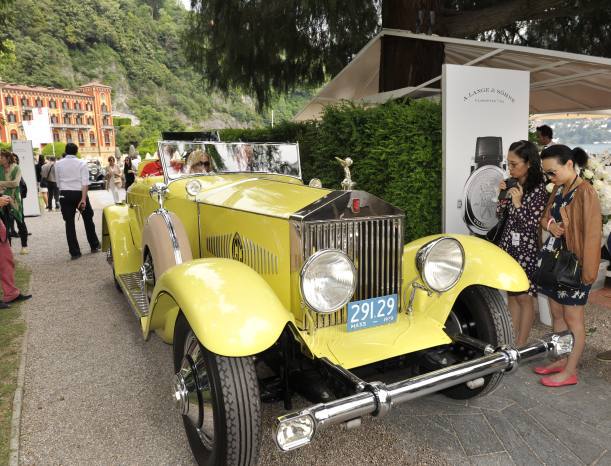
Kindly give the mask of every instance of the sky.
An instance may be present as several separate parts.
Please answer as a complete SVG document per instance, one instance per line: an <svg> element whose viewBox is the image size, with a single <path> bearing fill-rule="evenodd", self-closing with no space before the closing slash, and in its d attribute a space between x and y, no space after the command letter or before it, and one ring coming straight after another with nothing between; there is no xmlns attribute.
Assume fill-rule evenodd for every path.
<svg viewBox="0 0 611 466"><path fill-rule="evenodd" d="M190 0L178 0L186 7L184 8L189 9L190 7Z"/></svg>

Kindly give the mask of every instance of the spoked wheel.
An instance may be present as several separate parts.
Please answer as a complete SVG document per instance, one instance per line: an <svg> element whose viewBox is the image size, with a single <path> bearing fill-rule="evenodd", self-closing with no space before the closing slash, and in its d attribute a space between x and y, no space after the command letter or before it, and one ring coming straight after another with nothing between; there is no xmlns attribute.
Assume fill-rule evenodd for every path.
<svg viewBox="0 0 611 466"><path fill-rule="evenodd" d="M173 351L176 374L174 381L174 394L177 407L182 415L185 429L191 449L199 465L253 465L257 463L260 444L260 401L258 383L252 358L246 357L235 358L220 356L209 351L199 342L184 316L180 314L175 327Z"/></svg>
<svg viewBox="0 0 611 466"><path fill-rule="evenodd" d="M148 303L150 304L152 298L155 285L156 281L155 276L154 264L152 256L149 251L145 256L143 264L140 269L142 282L143 292L146 297Z"/></svg>
<svg viewBox="0 0 611 466"><path fill-rule="evenodd" d="M509 345L513 343L513 329L511 319L501 295L499 291L483 286L471 286L464 290L455 303L446 323L446 331L449 335L462 333L491 344L495 348L505 344ZM484 383L476 388L469 388L465 383L446 389L442 393L451 398L458 399L466 399L492 392L499 384L504 376L503 372L484 377Z"/></svg>

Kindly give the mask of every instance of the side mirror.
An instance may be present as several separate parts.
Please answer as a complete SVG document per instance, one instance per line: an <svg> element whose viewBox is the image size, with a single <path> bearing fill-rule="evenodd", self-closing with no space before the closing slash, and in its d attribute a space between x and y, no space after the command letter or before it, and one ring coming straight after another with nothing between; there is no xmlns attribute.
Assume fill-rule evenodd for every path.
<svg viewBox="0 0 611 466"><path fill-rule="evenodd" d="M163 204L168 191L168 188L166 184L161 182L156 183L150 188L149 193L152 199L157 201L160 205L160 209L164 208Z"/></svg>

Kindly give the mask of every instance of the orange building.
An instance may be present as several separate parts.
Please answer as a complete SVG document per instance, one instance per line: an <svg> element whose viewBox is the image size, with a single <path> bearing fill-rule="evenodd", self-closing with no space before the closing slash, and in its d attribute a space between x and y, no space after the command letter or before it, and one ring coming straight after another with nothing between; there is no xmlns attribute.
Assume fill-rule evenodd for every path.
<svg viewBox="0 0 611 466"><path fill-rule="evenodd" d="M78 145L80 154L84 157L94 157L104 159L115 152L115 137L112 116L111 87L96 82L92 82L81 86L75 91L45 87L22 85L0 82L0 115L3 121L0 131L0 141L5 142L26 139L23 129L22 121L31 120L37 108L48 108L50 123L54 141L67 143L72 142Z"/></svg>

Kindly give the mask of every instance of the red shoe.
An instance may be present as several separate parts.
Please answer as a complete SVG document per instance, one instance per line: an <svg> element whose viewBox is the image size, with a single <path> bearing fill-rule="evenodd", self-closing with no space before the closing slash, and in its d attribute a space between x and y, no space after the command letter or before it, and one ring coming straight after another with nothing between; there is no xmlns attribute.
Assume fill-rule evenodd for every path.
<svg viewBox="0 0 611 466"><path fill-rule="evenodd" d="M541 375L548 375L561 372L564 370L564 367L559 366L548 368L543 366L539 366L534 368L534 373Z"/></svg>
<svg viewBox="0 0 611 466"><path fill-rule="evenodd" d="M559 382L554 381L549 377L544 377L539 380L544 386L551 387L558 387L570 385L574 385L578 383L578 379L576 375L571 375L564 380Z"/></svg>

